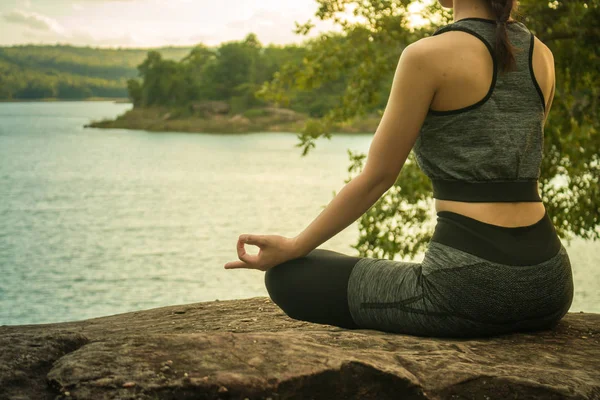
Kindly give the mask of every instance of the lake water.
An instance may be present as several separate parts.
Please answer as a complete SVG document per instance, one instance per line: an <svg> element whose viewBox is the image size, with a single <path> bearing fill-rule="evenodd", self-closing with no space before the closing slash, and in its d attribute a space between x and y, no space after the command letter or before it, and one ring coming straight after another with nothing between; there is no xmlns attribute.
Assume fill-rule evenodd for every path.
<svg viewBox="0 0 600 400"><path fill-rule="evenodd" d="M163 306L268 295L264 285L264 272L246 269L224 270L225 262L237 260L236 241L240 233L277 234L294 237L314 219L344 185L349 161L346 149L367 153L373 135L335 135L332 140L320 139L316 148L303 159L295 133L211 134L167 133L83 128L88 121L117 116L132 106L107 102L33 102L29 103L0 103L0 325L34 324L77 320ZM600 243L575 240L567 246L573 266L576 292L571 311L600 312ZM357 251L350 247L359 238L356 222L319 247L357 256Z"/></svg>

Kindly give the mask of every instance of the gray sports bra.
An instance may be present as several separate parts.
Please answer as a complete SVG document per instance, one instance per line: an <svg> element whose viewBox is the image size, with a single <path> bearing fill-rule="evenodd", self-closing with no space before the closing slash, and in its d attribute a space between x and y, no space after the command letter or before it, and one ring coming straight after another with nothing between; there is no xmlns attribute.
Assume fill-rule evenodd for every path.
<svg viewBox="0 0 600 400"><path fill-rule="evenodd" d="M541 89L534 76L532 60L534 44L534 36L525 25L517 21L507 22L508 35L512 45L518 49L515 54L517 70L501 74L493 51L496 25L496 21L479 18L466 18L439 28L434 36L454 29L474 35L485 43L493 59L494 71L491 85L486 96L476 103L460 109L445 111L429 110L413 149L419 166L432 182L434 198L470 202L541 202L538 187L543 148L543 130L546 105Z"/></svg>

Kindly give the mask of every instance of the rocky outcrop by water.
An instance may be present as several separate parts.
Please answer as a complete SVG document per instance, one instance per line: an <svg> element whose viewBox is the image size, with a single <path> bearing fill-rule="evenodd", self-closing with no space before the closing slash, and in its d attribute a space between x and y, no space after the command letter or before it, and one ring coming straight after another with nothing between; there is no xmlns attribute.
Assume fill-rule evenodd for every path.
<svg viewBox="0 0 600 400"><path fill-rule="evenodd" d="M0 399L328 399L600 399L600 314L568 313L554 330L532 333L513 334L483 339L439 339L387 333L368 329L348 330L329 325L314 324L289 318L266 296L247 299L209 302L165 307L73 322L0 327Z"/></svg>

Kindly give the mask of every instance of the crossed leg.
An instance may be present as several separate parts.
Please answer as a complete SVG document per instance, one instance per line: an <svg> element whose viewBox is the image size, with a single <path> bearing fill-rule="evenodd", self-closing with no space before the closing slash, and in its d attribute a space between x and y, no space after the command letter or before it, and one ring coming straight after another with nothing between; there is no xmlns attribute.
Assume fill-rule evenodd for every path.
<svg viewBox="0 0 600 400"><path fill-rule="evenodd" d="M330 250L317 248L305 256L284 262L270 269L265 272L265 285L271 299L291 318L316 323L333 325L348 329L356 329L360 328L354 321L349 310L347 288L350 275L354 266L361 258L347 255Z"/></svg>

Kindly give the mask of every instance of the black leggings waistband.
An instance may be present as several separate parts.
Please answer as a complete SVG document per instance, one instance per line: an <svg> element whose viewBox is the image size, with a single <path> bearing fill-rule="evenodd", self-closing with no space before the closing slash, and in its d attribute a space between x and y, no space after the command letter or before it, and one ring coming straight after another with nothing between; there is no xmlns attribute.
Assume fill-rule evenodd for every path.
<svg viewBox="0 0 600 400"><path fill-rule="evenodd" d="M547 211L539 221L531 225L522 227L504 227L487 223L450 211L438 211L437 216L437 224L431 240L466 252L496 263L519 266L538 264L551 258L558 253L562 245Z"/></svg>

